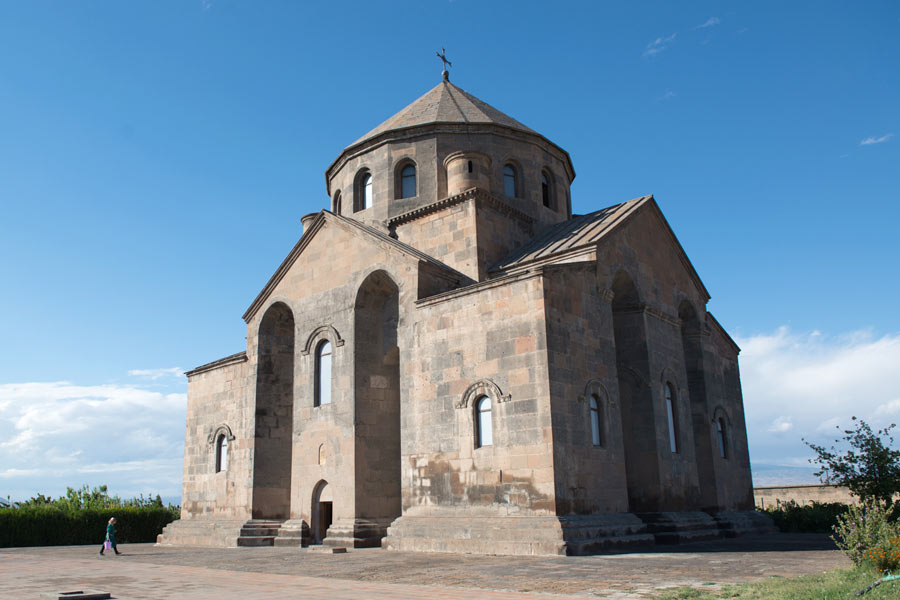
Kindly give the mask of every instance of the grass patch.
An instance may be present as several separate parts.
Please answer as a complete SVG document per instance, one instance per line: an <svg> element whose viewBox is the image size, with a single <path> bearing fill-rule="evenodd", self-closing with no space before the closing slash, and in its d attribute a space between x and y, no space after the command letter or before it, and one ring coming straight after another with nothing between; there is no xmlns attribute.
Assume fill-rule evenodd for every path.
<svg viewBox="0 0 900 600"><path fill-rule="evenodd" d="M724 585L721 590L705 590L684 586L665 590L655 597L661 600L707 600L730 599L753 600L832 600L853 598L857 593L881 577L869 570L857 569L842 569L822 574L806 575L790 578L776 577L760 582L736 585ZM900 598L900 581L893 581L882 584L861 597L866 600L884 600Z"/></svg>

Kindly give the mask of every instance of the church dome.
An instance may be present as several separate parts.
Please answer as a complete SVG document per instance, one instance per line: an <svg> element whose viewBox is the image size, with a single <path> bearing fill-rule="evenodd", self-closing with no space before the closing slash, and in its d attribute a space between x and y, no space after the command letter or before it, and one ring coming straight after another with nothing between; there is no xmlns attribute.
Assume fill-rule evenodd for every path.
<svg viewBox="0 0 900 600"><path fill-rule="evenodd" d="M466 92L448 81L444 81L412 103L354 142L350 147L355 146L389 131L405 129L425 125L443 123L476 124L491 124L533 134L537 133L516 120Z"/></svg>
<svg viewBox="0 0 900 600"><path fill-rule="evenodd" d="M453 84L446 78L429 91L345 148L326 170L326 185L333 212L374 224L386 223L399 216L473 189L495 196L528 216L540 226L564 220L571 214L569 186L575 175L568 153L539 133Z"/></svg>

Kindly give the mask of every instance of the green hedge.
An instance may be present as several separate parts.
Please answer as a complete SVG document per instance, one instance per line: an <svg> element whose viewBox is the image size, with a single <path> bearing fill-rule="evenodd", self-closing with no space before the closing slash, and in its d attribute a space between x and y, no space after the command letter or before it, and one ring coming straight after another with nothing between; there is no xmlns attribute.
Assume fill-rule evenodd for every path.
<svg viewBox="0 0 900 600"><path fill-rule="evenodd" d="M56 507L42 506L28 506L19 508L0 509L0 547L16 547L91 544L101 545L104 540L108 521L112 517L117 518L116 535L118 543L154 542L164 526L178 518L178 514L171 509L153 506L98 509L84 509L73 511L64 511Z"/></svg>
<svg viewBox="0 0 900 600"><path fill-rule="evenodd" d="M837 521L838 516L845 514L849 508L847 504L839 503L824 503L814 502L808 505L801 506L793 502L779 504L776 508L765 509L761 511L771 517L781 532L802 533L832 533L833 528Z"/></svg>

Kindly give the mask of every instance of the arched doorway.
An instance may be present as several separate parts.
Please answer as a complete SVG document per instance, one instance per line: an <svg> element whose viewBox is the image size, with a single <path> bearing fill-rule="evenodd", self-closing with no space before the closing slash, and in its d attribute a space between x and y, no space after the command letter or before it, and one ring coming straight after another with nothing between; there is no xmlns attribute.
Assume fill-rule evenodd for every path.
<svg viewBox="0 0 900 600"><path fill-rule="evenodd" d="M292 312L287 305L279 302L272 305L263 316L259 329L256 391L252 510L253 519L287 519L290 515L291 468L292 450L294 353L294 321Z"/></svg>
<svg viewBox="0 0 900 600"><path fill-rule="evenodd" d="M327 535L327 532L333 521L333 507L332 488L328 486L327 481L321 480L314 488L312 499L312 507L311 514L313 543L317 544L321 544Z"/></svg>

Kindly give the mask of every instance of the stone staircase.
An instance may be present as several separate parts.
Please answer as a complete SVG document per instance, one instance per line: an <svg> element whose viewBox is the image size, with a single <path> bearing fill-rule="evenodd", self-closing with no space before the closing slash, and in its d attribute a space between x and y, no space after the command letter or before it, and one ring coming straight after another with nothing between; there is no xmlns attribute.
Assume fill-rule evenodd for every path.
<svg viewBox="0 0 900 600"><path fill-rule="evenodd" d="M276 520L251 519L242 525L237 542L238 547L274 546L276 537L278 536L282 525L282 521Z"/></svg>
<svg viewBox="0 0 900 600"><path fill-rule="evenodd" d="M647 526L646 531L652 535L656 544L676 544L716 539L724 536L719 523L707 513L700 511L682 511L678 512L659 512L637 513L637 515Z"/></svg>

